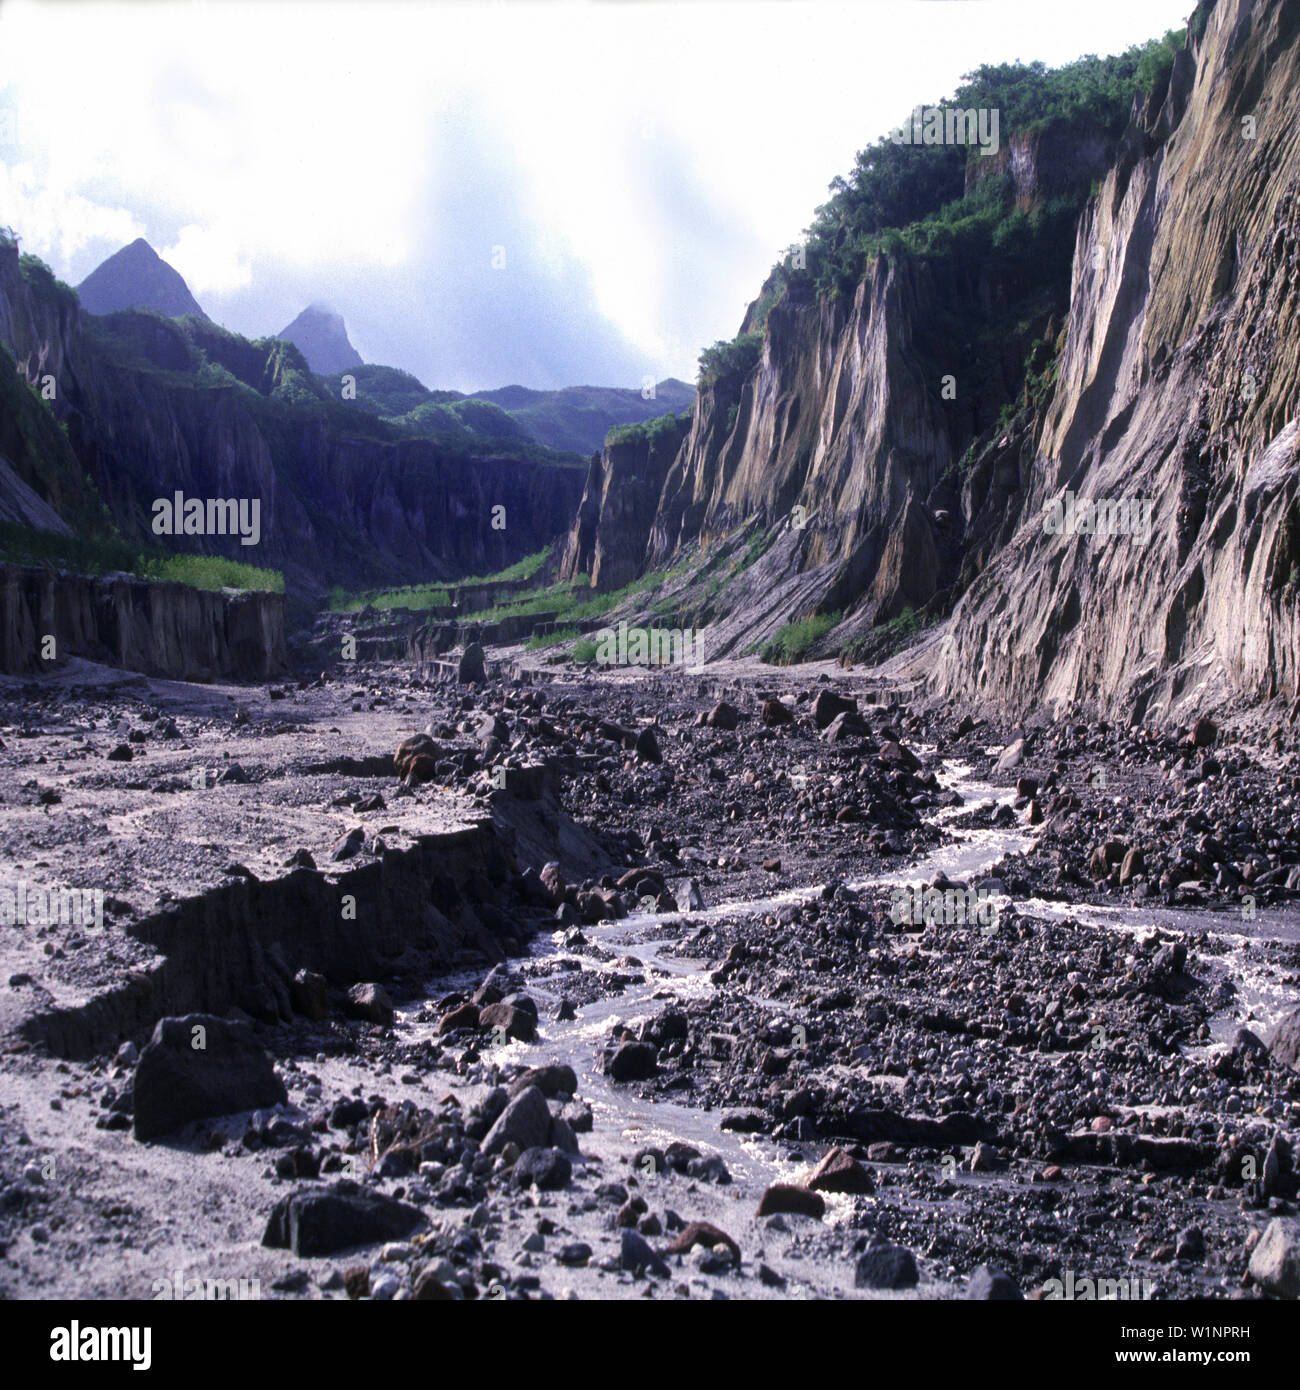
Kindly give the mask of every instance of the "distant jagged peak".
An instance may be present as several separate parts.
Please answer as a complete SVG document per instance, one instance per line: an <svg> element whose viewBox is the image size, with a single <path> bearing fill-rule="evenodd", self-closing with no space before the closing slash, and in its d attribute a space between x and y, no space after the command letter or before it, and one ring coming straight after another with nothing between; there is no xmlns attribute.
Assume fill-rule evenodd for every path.
<svg viewBox="0 0 1300 1390"><path fill-rule="evenodd" d="M130 309L155 311L169 317L192 315L205 319L209 318L193 296L181 274L160 256L145 238L139 237L106 259L77 288L82 306L88 313L102 315Z"/></svg>
<svg viewBox="0 0 1300 1390"><path fill-rule="evenodd" d="M319 375L330 375L363 365L363 359L349 340L344 318L330 305L319 300L308 305L278 336L292 342L300 349L312 371Z"/></svg>

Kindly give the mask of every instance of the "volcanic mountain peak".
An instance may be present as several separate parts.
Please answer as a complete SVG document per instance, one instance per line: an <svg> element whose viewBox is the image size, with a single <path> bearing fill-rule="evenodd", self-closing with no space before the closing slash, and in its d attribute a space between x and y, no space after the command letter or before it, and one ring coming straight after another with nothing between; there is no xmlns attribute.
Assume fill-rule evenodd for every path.
<svg viewBox="0 0 1300 1390"><path fill-rule="evenodd" d="M315 302L302 311L297 318L277 335L294 343L302 352L311 370L320 375L329 375L363 365L363 359L349 340L344 319L328 305Z"/></svg>
<svg viewBox="0 0 1300 1390"><path fill-rule="evenodd" d="M78 294L84 309L93 314L106 314L129 309L151 310L172 317L191 315L207 319L206 315L191 293L183 277L159 255L144 238L138 238L101 263L78 287Z"/></svg>

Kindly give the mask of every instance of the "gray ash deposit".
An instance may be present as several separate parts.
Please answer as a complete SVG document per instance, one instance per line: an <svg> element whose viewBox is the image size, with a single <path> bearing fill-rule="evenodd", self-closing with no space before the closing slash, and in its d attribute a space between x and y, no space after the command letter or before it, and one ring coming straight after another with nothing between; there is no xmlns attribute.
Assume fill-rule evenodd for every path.
<svg viewBox="0 0 1300 1390"><path fill-rule="evenodd" d="M1049 1299L1066 1279L1134 1279L1148 1298L1252 1298L1281 1289L1296 1216L1300 1075L1286 1026L1300 970L1288 796L1300 764L1285 740L1238 730L990 727L844 677L711 681L524 680L480 687L429 686L396 667L365 667L346 684L319 678L236 694L161 683L27 688L24 720L2 730L11 847L24 872L57 871L93 852L124 873L149 861L150 808L184 799L193 826L171 855L193 878L174 910L197 923L240 893L256 967L214 973L169 1011L167 951L194 950L159 932L147 874L113 900L103 931L29 924L8 970L3 1225L7 1292L152 1296L157 1279L255 1281L263 1298L956 1297L989 1284ZM173 1038L211 1018L214 1048L235 1047L246 1100L173 1055L160 1097L149 1036L170 1011ZM359 890L351 954L261 910L295 874L312 880L303 907ZM220 788L260 816L261 835L240 831ZM227 766L202 794L183 770L194 762ZM136 751L130 763L107 758L120 737Z"/></svg>

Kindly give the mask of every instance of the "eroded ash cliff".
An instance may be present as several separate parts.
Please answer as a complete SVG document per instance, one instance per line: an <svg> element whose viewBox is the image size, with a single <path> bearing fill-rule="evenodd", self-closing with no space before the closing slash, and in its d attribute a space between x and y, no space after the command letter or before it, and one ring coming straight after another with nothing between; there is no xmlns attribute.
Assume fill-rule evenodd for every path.
<svg viewBox="0 0 1300 1390"><path fill-rule="evenodd" d="M1293 699L1297 686L1296 584L1300 577L1296 452L1300 331L1296 303L1300 220L1300 12L1279 0L1209 0L1198 7L1171 64L1135 100L1119 136L1088 118L1012 130L997 157L967 161L964 194L974 212L990 197L1033 230L1032 255L1009 255L1000 235L979 241L885 239L850 292L829 296L778 266L741 328L750 351L703 375L696 410L674 458L623 442L595 463L569 544L570 568L609 588L657 568L695 564L719 541L758 529L769 537L743 578L712 604L718 655L751 649L788 621L820 613L834 617L822 653L865 651L888 625L930 626L916 669L936 693L1020 712L1045 702L1134 714L1166 712L1189 698ZM1149 523L1106 536L1044 521L1069 504L1142 509Z"/></svg>

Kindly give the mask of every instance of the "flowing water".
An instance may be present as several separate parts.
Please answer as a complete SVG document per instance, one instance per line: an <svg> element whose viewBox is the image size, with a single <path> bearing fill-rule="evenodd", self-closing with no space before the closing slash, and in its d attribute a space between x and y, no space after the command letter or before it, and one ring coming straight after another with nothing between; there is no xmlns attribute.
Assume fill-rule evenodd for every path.
<svg viewBox="0 0 1300 1390"><path fill-rule="evenodd" d="M587 947L565 947L563 931L534 940L530 959L547 973L528 971L527 990L538 1002L542 1037L532 1044L515 1042L492 1050L492 1060L535 1065L558 1061L570 1065L579 1079L579 1095L593 1110L593 1132L579 1136L583 1151L609 1169L638 1148L680 1141L722 1156L734 1179L731 1201L743 1197L747 1209L769 1183L794 1180L806 1170L808 1158L780 1141L721 1130L722 1112L661 1097L641 1098L633 1086L613 1084L602 1072L602 1055L616 1025L634 1029L674 999L685 1002L707 996L715 988L710 979L713 962L681 956L682 945L702 924L745 916L761 916L820 896L821 883L752 899L719 902L696 912L665 916L642 913L582 928ZM1226 948L1221 956L1204 956L1208 974L1225 973L1239 989L1237 1004L1214 1015L1212 1048L1226 1045L1243 1021L1265 1036L1286 1005L1283 989L1247 950L1262 941L1300 942L1300 911L1294 908L1260 910L1253 921L1243 922L1240 912L1120 906L1082 907L1032 898L1015 904L1022 915L1103 925L1136 936L1156 926L1172 932L1209 933ZM978 880L1005 856L1028 848L1036 833L1017 823L1004 828L957 828L952 840L902 869L850 883L857 890L928 882L941 873L960 881ZM557 1021L554 1013L574 972L556 967L561 959L581 960L583 970L644 976L642 980L578 1008L573 1020ZM960 795L962 804L933 812L933 823L944 825L980 803L1013 801L1013 790L973 779L967 766L949 762L939 780ZM443 978L429 992L435 997L451 989L474 989L482 975L478 972ZM852 1210L852 1198L828 1196L827 1221L843 1220ZM431 1036L433 1025L408 1016L407 1023L415 1035ZM780 1000L754 999L762 1007L776 1011L784 1007ZM719 1224L726 1225L725 1208L714 1206Z"/></svg>

